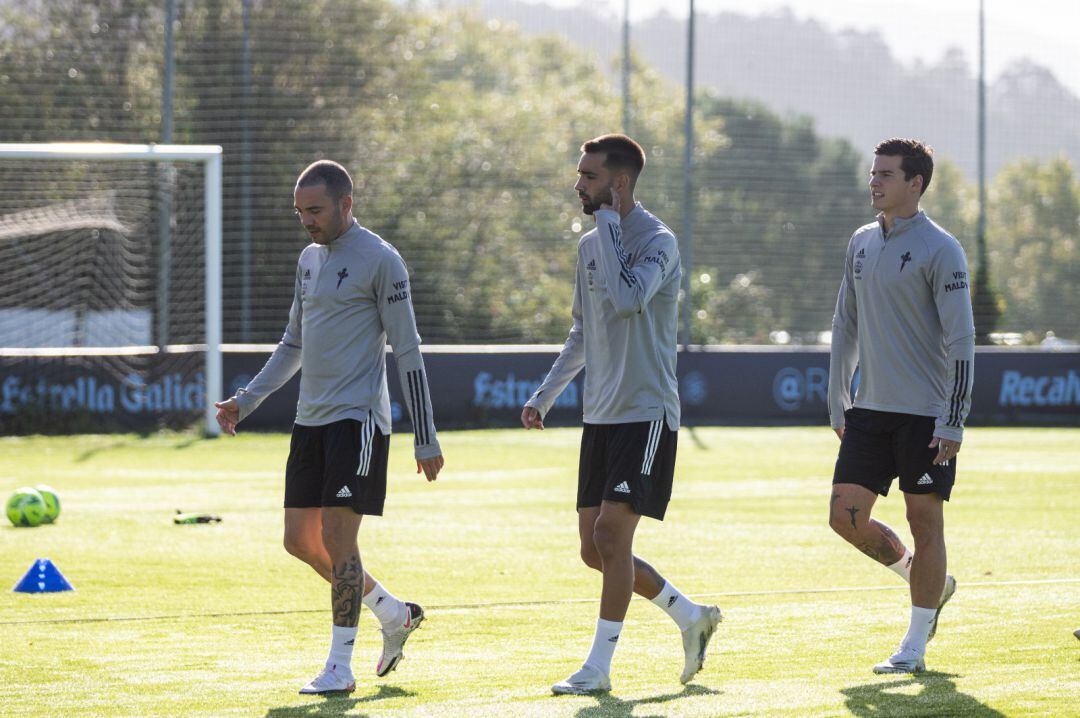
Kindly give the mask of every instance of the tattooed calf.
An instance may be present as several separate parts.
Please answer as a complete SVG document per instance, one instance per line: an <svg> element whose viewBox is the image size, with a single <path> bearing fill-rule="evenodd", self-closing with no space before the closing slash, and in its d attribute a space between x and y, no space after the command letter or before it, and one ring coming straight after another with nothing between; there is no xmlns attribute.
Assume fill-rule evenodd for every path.
<svg viewBox="0 0 1080 718"><path fill-rule="evenodd" d="M364 584L364 573L359 557L355 554L343 562L332 567L332 576L331 580L333 621L336 626L357 626Z"/></svg>

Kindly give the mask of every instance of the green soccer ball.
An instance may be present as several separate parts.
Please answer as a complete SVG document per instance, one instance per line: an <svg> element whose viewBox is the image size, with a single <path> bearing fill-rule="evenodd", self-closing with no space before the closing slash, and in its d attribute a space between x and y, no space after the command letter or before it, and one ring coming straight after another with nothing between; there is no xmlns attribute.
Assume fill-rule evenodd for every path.
<svg viewBox="0 0 1080 718"><path fill-rule="evenodd" d="M59 514L61 508L60 501L54 489L48 485L40 484L33 488L43 497L45 504L45 512L44 523L51 523L55 521Z"/></svg>
<svg viewBox="0 0 1080 718"><path fill-rule="evenodd" d="M29 487L24 487L15 491L7 501L6 512L9 519L15 526L31 527L40 525L46 516L46 504L44 499L38 491Z"/></svg>

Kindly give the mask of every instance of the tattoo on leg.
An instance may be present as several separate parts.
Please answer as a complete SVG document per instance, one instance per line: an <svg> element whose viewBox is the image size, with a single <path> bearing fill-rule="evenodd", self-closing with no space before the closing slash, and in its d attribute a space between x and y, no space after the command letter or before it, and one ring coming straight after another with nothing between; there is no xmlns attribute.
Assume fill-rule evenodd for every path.
<svg viewBox="0 0 1080 718"><path fill-rule="evenodd" d="M857 528L855 515L861 510L853 506L845 509L850 515L851 523L853 528Z"/></svg>
<svg viewBox="0 0 1080 718"><path fill-rule="evenodd" d="M656 583L661 588L665 585L666 581L650 564L635 556L634 559L634 566L636 571L641 571L648 574Z"/></svg>
<svg viewBox="0 0 1080 718"><path fill-rule="evenodd" d="M856 544L855 544L858 549L865 554L876 561L881 561L878 553L873 544L865 542L861 542Z"/></svg>
<svg viewBox="0 0 1080 718"><path fill-rule="evenodd" d="M353 626L357 625L364 585L364 573L359 557L355 554L343 562L333 566L331 583L332 589L332 599L333 621L335 625L344 626Z"/></svg>
<svg viewBox="0 0 1080 718"><path fill-rule="evenodd" d="M901 559L905 552L905 548L899 537L886 525L876 521L871 521L882 533L878 554L880 558L879 559L883 564L890 565Z"/></svg>

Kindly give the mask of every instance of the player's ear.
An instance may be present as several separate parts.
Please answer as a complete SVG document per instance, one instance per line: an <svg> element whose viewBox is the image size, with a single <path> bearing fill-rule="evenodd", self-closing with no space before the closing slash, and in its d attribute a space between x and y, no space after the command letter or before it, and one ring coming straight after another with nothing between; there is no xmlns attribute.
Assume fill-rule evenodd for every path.
<svg viewBox="0 0 1080 718"><path fill-rule="evenodd" d="M351 195L344 195L341 200L341 209L343 214L347 214L351 212L353 203L353 199Z"/></svg>

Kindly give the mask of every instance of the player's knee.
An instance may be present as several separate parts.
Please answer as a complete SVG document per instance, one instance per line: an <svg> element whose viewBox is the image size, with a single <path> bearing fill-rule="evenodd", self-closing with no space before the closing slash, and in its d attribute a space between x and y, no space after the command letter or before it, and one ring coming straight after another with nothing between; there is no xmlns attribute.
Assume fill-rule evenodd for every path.
<svg viewBox="0 0 1080 718"><path fill-rule="evenodd" d="M832 530L846 540L850 540L854 534L856 527L852 525L850 518L845 512L838 510L835 506L830 510L829 519L829 525Z"/></svg>
<svg viewBox="0 0 1080 718"><path fill-rule="evenodd" d="M299 559L306 561L313 555L313 548L303 536L286 532L284 535L283 544L286 551L291 555Z"/></svg>
<svg viewBox="0 0 1080 718"><path fill-rule="evenodd" d="M602 562L601 557L595 546L594 540L591 538L587 541L583 541L580 548L580 555L582 560L587 566L596 570L602 570Z"/></svg>
<svg viewBox="0 0 1080 718"><path fill-rule="evenodd" d="M943 523L940 516L910 509L907 512L907 519L917 550L920 546L924 546L940 542L943 538Z"/></svg>
<svg viewBox="0 0 1080 718"><path fill-rule="evenodd" d="M621 534L616 527L602 520L598 520L594 526L593 535L593 544L602 562L604 558L617 556L623 548L623 540Z"/></svg>

